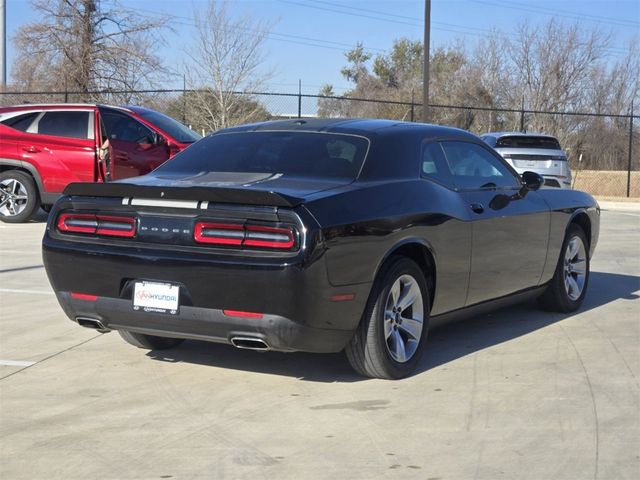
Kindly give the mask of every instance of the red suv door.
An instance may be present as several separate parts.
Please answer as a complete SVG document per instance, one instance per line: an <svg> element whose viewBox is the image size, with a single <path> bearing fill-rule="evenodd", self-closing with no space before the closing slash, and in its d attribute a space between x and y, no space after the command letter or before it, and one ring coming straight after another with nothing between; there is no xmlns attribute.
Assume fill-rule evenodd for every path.
<svg viewBox="0 0 640 480"><path fill-rule="evenodd" d="M105 138L102 139L102 146L109 149L108 165L110 176L113 180L143 175L153 170L169 159L169 151L165 139L159 134L137 120L123 112L112 109L100 107L101 129Z"/></svg>
<svg viewBox="0 0 640 480"><path fill-rule="evenodd" d="M93 109L85 110L44 110L35 120L18 140L18 152L23 159L36 166L41 176L46 192L62 192L67 184L73 181L81 181L90 182L95 181L95 160L94 117Z"/></svg>

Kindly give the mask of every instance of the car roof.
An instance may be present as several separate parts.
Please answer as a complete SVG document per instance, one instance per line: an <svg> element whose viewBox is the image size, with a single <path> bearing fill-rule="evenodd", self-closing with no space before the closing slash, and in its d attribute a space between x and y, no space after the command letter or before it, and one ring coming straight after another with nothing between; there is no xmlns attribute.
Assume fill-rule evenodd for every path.
<svg viewBox="0 0 640 480"><path fill-rule="evenodd" d="M481 136L489 136L493 137L497 139L507 136L524 137L539 137L555 139L557 140L557 138L551 135L541 133L531 132L504 131L506 132L490 132L482 134Z"/></svg>
<svg viewBox="0 0 640 480"><path fill-rule="evenodd" d="M101 107L111 108L130 113L134 112L131 108L118 106L89 103L26 103L22 104L0 107L0 113L6 113L15 111L30 110L55 110L60 109L71 110L92 108Z"/></svg>
<svg viewBox="0 0 640 480"><path fill-rule="evenodd" d="M434 125L393 120L373 119L361 119L357 118L347 119L302 118L261 122L233 127L218 131L213 134L235 132L258 131L296 131L351 134L369 137L379 134L410 132L419 133L429 137L455 137L479 140L476 136L462 129Z"/></svg>

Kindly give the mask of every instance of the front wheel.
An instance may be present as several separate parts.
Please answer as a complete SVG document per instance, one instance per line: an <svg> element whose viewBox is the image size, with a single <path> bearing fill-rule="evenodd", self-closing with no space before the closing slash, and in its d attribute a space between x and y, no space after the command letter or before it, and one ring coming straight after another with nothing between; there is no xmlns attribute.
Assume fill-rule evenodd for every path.
<svg viewBox="0 0 640 480"><path fill-rule="evenodd" d="M582 228L573 223L568 229L554 275L540 299L541 304L548 310L566 313L573 312L579 308L585 296L588 284L590 271L590 263L588 253L588 243L587 238Z"/></svg>
<svg viewBox="0 0 640 480"><path fill-rule="evenodd" d="M9 170L0 174L0 220L6 223L23 223L30 219L37 209L39 205L39 198L37 189L32 177L26 173L16 170Z"/></svg>
<svg viewBox="0 0 640 480"><path fill-rule="evenodd" d="M373 289L362 319L354 336L346 348L347 357L353 368L363 376L386 379L399 379L407 376L413 371L423 352L427 335L430 306L427 282L422 271L416 263L405 257L396 257L389 260L374 283Z"/></svg>
<svg viewBox="0 0 640 480"><path fill-rule="evenodd" d="M163 350L172 348L182 343L184 339L163 337L143 334L122 330L117 331L123 339L128 343L139 348L151 350Z"/></svg>

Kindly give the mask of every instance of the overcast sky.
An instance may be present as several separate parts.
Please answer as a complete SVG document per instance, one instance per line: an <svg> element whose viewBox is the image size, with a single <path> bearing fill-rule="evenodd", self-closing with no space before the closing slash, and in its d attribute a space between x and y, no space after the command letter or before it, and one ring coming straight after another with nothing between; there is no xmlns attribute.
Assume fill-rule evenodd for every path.
<svg viewBox="0 0 640 480"><path fill-rule="evenodd" d="M276 92L297 92L298 79L302 79L303 93L316 94L323 83L331 83L339 94L351 86L340 75L340 68L345 65L344 53L360 41L374 54L389 51L394 39L404 37L422 40L424 0L322 0L235 0L230 3L233 14L248 14L273 24L272 32L265 46L265 66L274 68L276 73L267 89ZM611 58L622 56L630 41L640 39L640 0L556 0L552 1L458 0L432 0L432 48L446 45L459 40L471 51L476 41L494 27L505 35L512 35L517 24L526 20L532 23L546 22L552 17L568 22L579 22L587 28L597 26L612 34ZM181 48L189 43L193 33L193 10L205 4L204 0L121 0L122 5L142 12L165 13L173 17L174 32L165 32L166 46L159 47L169 63L177 67L182 57ZM10 38L21 25L39 20L30 8L27 0L7 0L7 21L8 33ZM14 56L10 39L8 49L9 73ZM181 88L183 82L177 79L166 88Z"/></svg>

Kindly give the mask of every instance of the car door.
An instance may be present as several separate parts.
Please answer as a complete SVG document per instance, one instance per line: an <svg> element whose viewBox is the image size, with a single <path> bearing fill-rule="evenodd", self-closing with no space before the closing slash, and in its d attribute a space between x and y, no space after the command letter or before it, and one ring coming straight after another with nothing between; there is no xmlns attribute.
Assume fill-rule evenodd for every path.
<svg viewBox="0 0 640 480"><path fill-rule="evenodd" d="M466 306L504 296L514 292L538 285L546 261L550 216L549 208L538 193L523 191L519 177L499 157L483 145L461 141L443 141L442 145L457 191L471 212L472 232L472 244L471 265Z"/></svg>
<svg viewBox="0 0 640 480"><path fill-rule="evenodd" d="M44 110L32 121L19 141L18 149L24 159L37 167L40 172L46 192L61 192L68 183L76 181L92 182L96 179L95 158L96 154L95 147L93 110L89 109L85 110L76 109L72 110Z"/></svg>
<svg viewBox="0 0 640 480"><path fill-rule="evenodd" d="M143 175L155 169L169 158L169 150L162 136L126 113L111 109L100 107L101 128L105 131L108 142L106 146L109 150L107 163L111 179L115 180Z"/></svg>

